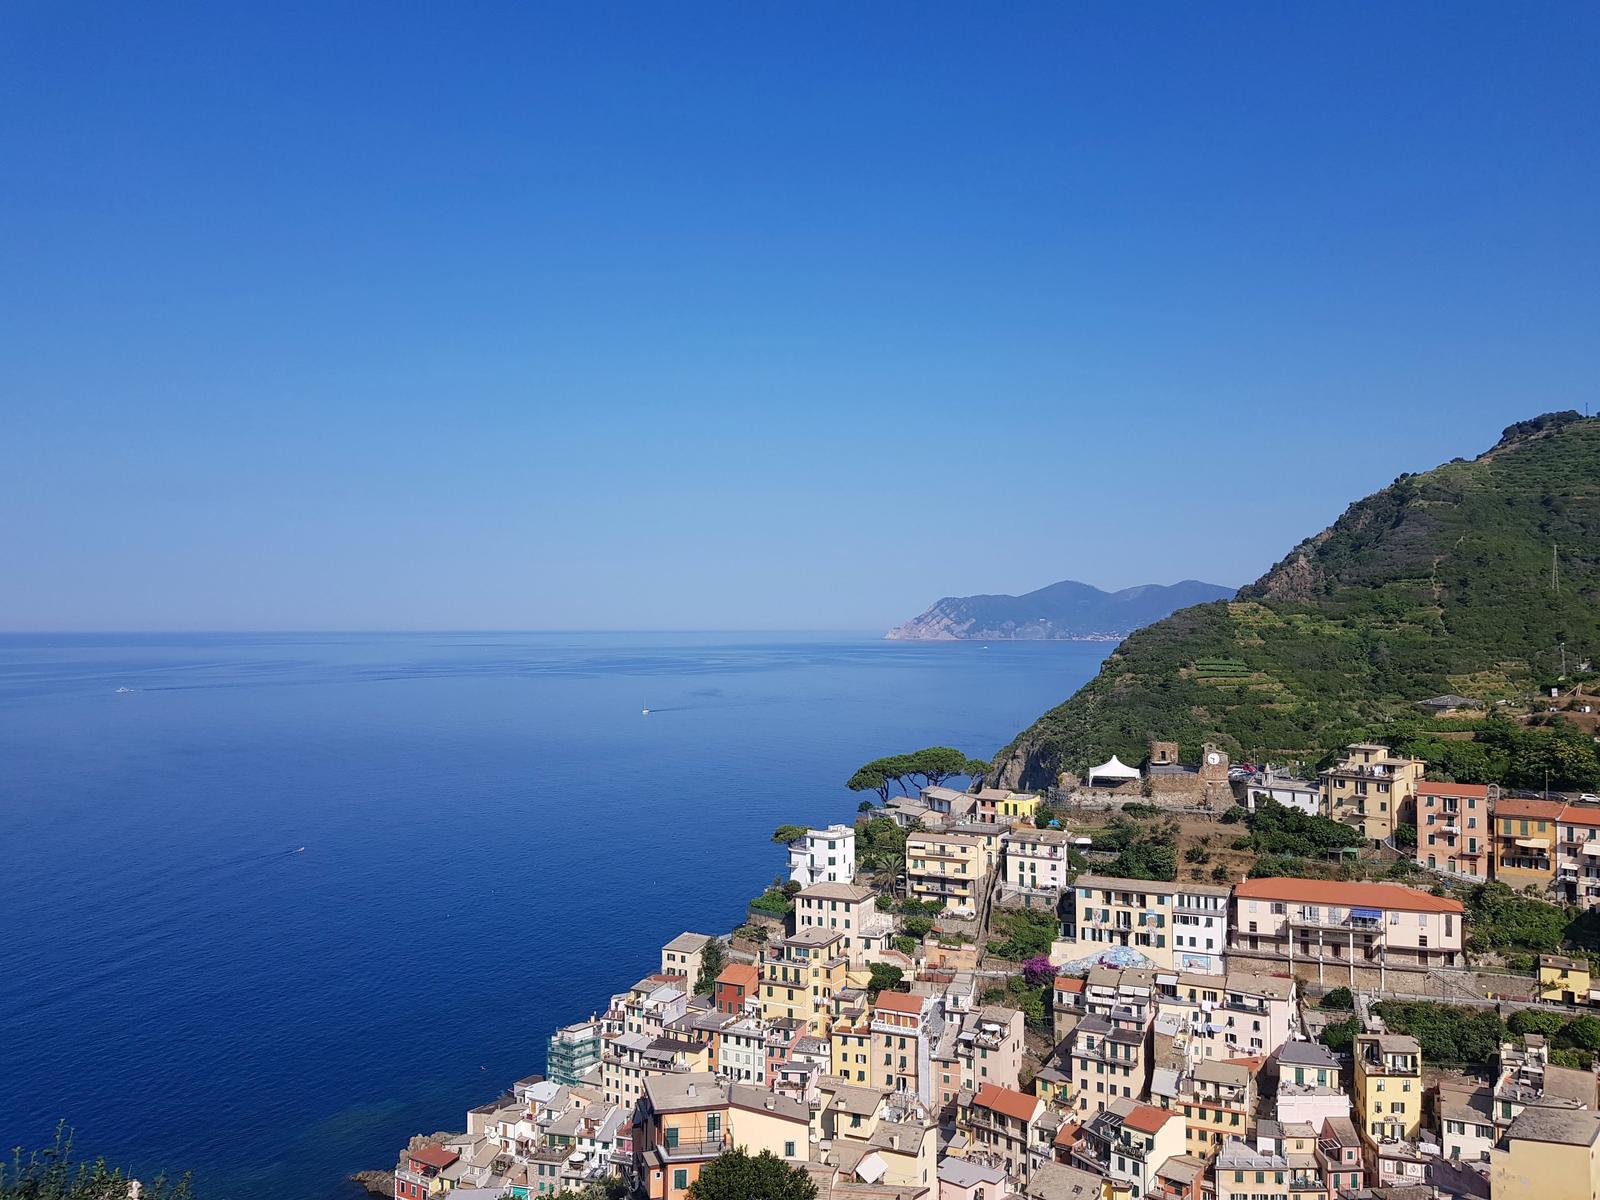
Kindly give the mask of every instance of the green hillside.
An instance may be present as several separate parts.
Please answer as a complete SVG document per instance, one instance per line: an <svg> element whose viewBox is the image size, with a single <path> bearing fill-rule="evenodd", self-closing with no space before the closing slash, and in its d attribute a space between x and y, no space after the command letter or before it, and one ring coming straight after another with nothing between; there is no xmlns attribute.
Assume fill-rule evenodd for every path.
<svg viewBox="0 0 1600 1200"><path fill-rule="evenodd" d="M1178 740L1191 762L1205 741L1221 743L1236 757L1320 760L1329 749L1366 735L1398 739L1451 764L1456 778L1501 773L1503 783L1525 782L1555 761L1554 785L1595 787L1600 781L1593 740L1573 730L1529 731L1500 717L1479 723L1475 742L1471 723L1432 721L1414 702L1444 692L1477 697L1498 715L1525 712L1535 685L1558 674L1563 640L1569 666L1600 657L1600 422L1570 411L1516 424L1485 454L1410 476L1351 506L1332 527L1303 542L1236 599L1186 608L1131 635L1077 694L1039 719L996 756L997 784L1036 787L1116 753L1131 763L1143 758L1149 737Z"/></svg>

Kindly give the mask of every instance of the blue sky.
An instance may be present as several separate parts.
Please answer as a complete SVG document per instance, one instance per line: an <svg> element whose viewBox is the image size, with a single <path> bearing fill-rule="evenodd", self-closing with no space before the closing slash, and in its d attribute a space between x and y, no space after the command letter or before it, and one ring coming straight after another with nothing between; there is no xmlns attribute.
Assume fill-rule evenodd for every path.
<svg viewBox="0 0 1600 1200"><path fill-rule="evenodd" d="M1591 5L1361 5L425 4L95 5L23 0L0 11L0 555L0 629L878 628L951 593L1023 590L1069 576L1110 587L1191 577L1238 584L1396 473L1484 450L1513 419L1593 402L1597 362L1599 9Z"/></svg>

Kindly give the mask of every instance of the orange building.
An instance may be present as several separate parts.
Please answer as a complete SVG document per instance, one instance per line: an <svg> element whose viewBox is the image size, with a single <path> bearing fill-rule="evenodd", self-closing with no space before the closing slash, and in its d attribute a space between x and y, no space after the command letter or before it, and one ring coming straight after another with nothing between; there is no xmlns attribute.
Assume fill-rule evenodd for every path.
<svg viewBox="0 0 1600 1200"><path fill-rule="evenodd" d="M758 996L759 972L754 965L745 963L733 963L726 966L716 979L714 985L714 1006L718 1011L735 1016L743 1015L746 1002Z"/></svg>

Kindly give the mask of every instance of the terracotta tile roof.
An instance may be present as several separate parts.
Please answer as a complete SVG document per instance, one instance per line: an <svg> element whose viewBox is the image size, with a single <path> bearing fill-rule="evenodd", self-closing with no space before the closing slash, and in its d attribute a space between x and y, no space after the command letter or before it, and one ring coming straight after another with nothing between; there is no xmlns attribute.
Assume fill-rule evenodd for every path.
<svg viewBox="0 0 1600 1200"><path fill-rule="evenodd" d="M1149 1105L1137 1104L1124 1118L1123 1124L1141 1132L1153 1134L1159 1132L1169 1120L1179 1115L1175 1112L1159 1109Z"/></svg>
<svg viewBox="0 0 1600 1200"><path fill-rule="evenodd" d="M1600 826L1600 807L1592 805L1566 805L1561 811L1559 820L1564 823L1589 826Z"/></svg>
<svg viewBox="0 0 1600 1200"><path fill-rule="evenodd" d="M1085 985L1085 980L1067 977L1057 977L1054 982L1054 990L1069 992L1083 992Z"/></svg>
<svg viewBox="0 0 1600 1200"><path fill-rule="evenodd" d="M1076 1145L1082 1139L1083 1133L1082 1126L1076 1122L1065 1121L1056 1132L1053 1141L1053 1145L1069 1148Z"/></svg>
<svg viewBox="0 0 1600 1200"><path fill-rule="evenodd" d="M1460 901L1436 896L1403 885L1367 882L1346 882L1293 878L1246 879L1235 887L1235 896L1244 899L1262 899L1415 912L1464 913L1464 907Z"/></svg>
<svg viewBox="0 0 1600 1200"><path fill-rule="evenodd" d="M918 1014L922 1012L926 997L895 991L885 990L880 992L874 1006L875 1008L904 1013Z"/></svg>
<svg viewBox="0 0 1600 1200"><path fill-rule="evenodd" d="M1416 794L1421 796L1466 797L1486 798L1488 793L1487 785L1422 781L1416 785Z"/></svg>
<svg viewBox="0 0 1600 1200"><path fill-rule="evenodd" d="M438 1169L442 1169L454 1163L459 1156L455 1152L448 1150L441 1146L432 1144L424 1146L417 1150L408 1152L408 1156L414 1161Z"/></svg>
<svg viewBox="0 0 1600 1200"><path fill-rule="evenodd" d="M1546 820L1559 820L1565 806L1562 801L1533 798L1511 798L1498 801L1495 807L1495 816L1536 818Z"/></svg>
<svg viewBox="0 0 1600 1200"><path fill-rule="evenodd" d="M753 965L741 963L733 963L726 966L718 976L715 982L750 987L755 986L759 980L759 973Z"/></svg>
<svg viewBox="0 0 1600 1200"><path fill-rule="evenodd" d="M984 1083L980 1087L974 1099L974 1104L1024 1122L1031 1120L1041 1104L1038 1096L1031 1096L999 1085Z"/></svg>

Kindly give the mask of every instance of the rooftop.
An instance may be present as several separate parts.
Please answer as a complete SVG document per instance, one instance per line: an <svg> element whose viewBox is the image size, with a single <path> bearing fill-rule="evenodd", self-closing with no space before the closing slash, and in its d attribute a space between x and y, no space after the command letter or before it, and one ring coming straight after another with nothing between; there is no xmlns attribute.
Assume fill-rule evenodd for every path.
<svg viewBox="0 0 1600 1200"><path fill-rule="evenodd" d="M863 885L851 883L825 882L814 884L797 893L797 899L840 900L852 902L858 902L875 895L874 889Z"/></svg>
<svg viewBox="0 0 1600 1200"><path fill-rule="evenodd" d="M1041 1103L1038 1097L1027 1095L1009 1088L985 1082L979 1088L973 1100L973 1104L1024 1122L1031 1120Z"/></svg>
<svg viewBox="0 0 1600 1200"><path fill-rule="evenodd" d="M663 949L685 953L696 953L703 949L712 939L707 935L685 931L667 943Z"/></svg>
<svg viewBox="0 0 1600 1200"><path fill-rule="evenodd" d="M1459 901L1437 896L1398 884L1363 882L1347 882L1278 877L1243 880L1235 888L1235 897L1242 899L1261 899L1426 913L1443 913L1462 914L1465 906Z"/></svg>
<svg viewBox="0 0 1600 1200"><path fill-rule="evenodd" d="M1583 1146L1593 1145L1600 1134L1600 1115L1589 1111L1529 1107L1514 1119L1506 1133L1508 1140L1524 1140Z"/></svg>

